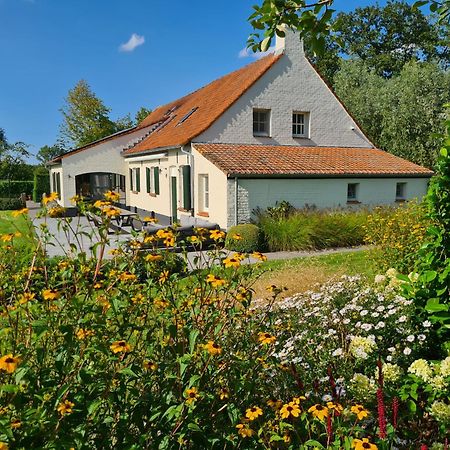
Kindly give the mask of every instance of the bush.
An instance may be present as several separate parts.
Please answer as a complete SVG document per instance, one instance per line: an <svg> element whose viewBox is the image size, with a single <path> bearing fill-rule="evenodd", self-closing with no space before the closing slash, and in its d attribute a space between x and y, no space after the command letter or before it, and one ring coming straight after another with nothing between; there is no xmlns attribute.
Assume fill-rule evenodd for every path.
<svg viewBox="0 0 450 450"><path fill-rule="evenodd" d="M226 249L238 252L247 253L262 250L262 246L261 233L259 227L253 224L241 224L231 227L228 231L225 243Z"/></svg>
<svg viewBox="0 0 450 450"><path fill-rule="evenodd" d="M7 198L20 197L21 194L24 193L31 196L33 189L33 181L14 181L0 180L0 198Z"/></svg>
<svg viewBox="0 0 450 450"><path fill-rule="evenodd" d="M33 193L33 201L39 203L41 202L44 193L50 194L50 178L48 170L39 166L34 172Z"/></svg>
<svg viewBox="0 0 450 450"><path fill-rule="evenodd" d="M15 210L23 208L25 206L20 198L0 198L0 210Z"/></svg>
<svg viewBox="0 0 450 450"><path fill-rule="evenodd" d="M418 252L424 242L427 228L432 223L426 216L426 206L423 204L412 201L397 207L381 207L377 208L367 217L365 241L369 244L377 246L373 256L382 270L386 270L392 267L403 273L408 273L414 269L416 262Z"/></svg>
<svg viewBox="0 0 450 450"><path fill-rule="evenodd" d="M260 214L258 218L258 223L263 233L265 241L270 251L292 251L354 246L364 243L364 226L367 215L367 211L319 211L309 209L305 210L298 210L287 216L273 216L270 211Z"/></svg>

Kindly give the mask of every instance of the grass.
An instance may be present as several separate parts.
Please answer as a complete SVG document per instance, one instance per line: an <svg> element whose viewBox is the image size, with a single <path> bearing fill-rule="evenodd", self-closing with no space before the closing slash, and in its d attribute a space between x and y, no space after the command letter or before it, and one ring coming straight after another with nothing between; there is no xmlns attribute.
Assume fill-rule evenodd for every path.
<svg viewBox="0 0 450 450"><path fill-rule="evenodd" d="M371 280L378 273L376 265L372 257L374 250L361 250L363 251L336 253L328 255L296 258L287 260L278 260L263 262L260 266L263 272L253 286L255 293L254 298L260 298L267 297L268 293L266 287L272 284L281 287L286 287L285 296L289 296L299 292L304 292L308 290L314 290L318 285L333 279L337 279L343 275L350 275L361 274Z"/></svg>
<svg viewBox="0 0 450 450"><path fill-rule="evenodd" d="M33 242L31 232L29 218L25 215L21 215L17 217L12 217L12 211L0 211L0 235L12 233L20 232L22 236L13 239L15 244L21 247L31 247Z"/></svg>

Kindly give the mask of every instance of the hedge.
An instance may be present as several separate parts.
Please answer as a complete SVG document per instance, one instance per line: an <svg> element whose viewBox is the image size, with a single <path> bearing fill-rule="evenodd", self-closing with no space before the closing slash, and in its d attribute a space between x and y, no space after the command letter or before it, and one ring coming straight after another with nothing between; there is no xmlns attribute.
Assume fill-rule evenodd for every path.
<svg viewBox="0 0 450 450"><path fill-rule="evenodd" d="M0 198L0 210L15 210L23 208L25 206L21 200L20 198Z"/></svg>
<svg viewBox="0 0 450 450"><path fill-rule="evenodd" d="M42 197L44 193L50 193L50 176L48 170L41 168L37 168L34 174L33 200L33 201L38 203L41 202Z"/></svg>
<svg viewBox="0 0 450 450"><path fill-rule="evenodd" d="M261 232L258 226L251 224L242 224L231 227L228 231L225 246L226 249L238 252L243 252L243 253L263 250L262 245Z"/></svg>
<svg viewBox="0 0 450 450"><path fill-rule="evenodd" d="M29 195L31 195L33 190L33 181L16 181L0 180L0 198L19 198L22 193Z"/></svg>

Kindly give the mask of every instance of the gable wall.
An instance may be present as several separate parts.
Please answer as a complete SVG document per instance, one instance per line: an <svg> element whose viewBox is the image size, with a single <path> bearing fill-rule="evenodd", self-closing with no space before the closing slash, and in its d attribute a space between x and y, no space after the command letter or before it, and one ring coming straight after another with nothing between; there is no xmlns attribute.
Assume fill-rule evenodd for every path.
<svg viewBox="0 0 450 450"><path fill-rule="evenodd" d="M193 140L197 142L245 143L250 144L279 145L362 147L372 147L356 124L306 59L297 35L291 35L283 57L262 76L259 80L208 129ZM271 137L253 137L253 108L271 109ZM292 138L292 111L310 112L310 139Z"/></svg>

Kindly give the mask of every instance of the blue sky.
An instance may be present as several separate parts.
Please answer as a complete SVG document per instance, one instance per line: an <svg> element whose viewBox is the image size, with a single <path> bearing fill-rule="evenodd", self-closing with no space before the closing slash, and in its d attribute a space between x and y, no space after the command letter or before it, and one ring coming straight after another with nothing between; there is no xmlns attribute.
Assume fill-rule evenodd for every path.
<svg viewBox="0 0 450 450"><path fill-rule="evenodd" d="M11 142L20 140L30 145L30 151L36 153L42 145L51 145L56 141L62 117L60 110L68 91L81 79L87 80L93 90L111 110L111 117L115 119L128 113L134 114L142 105L151 108L168 102L196 89L218 77L253 61L250 57L239 57L239 53L244 47L251 28L246 19L251 13L251 7L258 0L234 0L226 2L168 0L0 0L0 125ZM348 11L375 2L336 0L335 9Z"/></svg>

